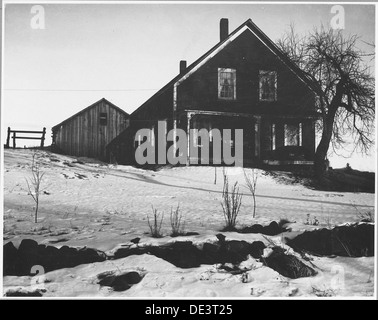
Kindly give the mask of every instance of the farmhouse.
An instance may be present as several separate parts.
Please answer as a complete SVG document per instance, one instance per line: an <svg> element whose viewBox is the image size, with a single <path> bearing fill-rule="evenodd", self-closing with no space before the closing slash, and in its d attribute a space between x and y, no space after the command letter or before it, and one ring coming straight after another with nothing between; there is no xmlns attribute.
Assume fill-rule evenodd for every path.
<svg viewBox="0 0 378 320"><path fill-rule="evenodd" d="M98 159L104 161L111 161L111 154L106 152L106 145L127 128L129 119L129 115L124 111L104 98L103 98L70 117L52 128L52 144L55 149L65 154L80 157L89 157Z"/></svg>
<svg viewBox="0 0 378 320"><path fill-rule="evenodd" d="M180 61L179 74L130 115L130 126L107 146L108 150L113 152L119 163L133 163L134 150L146 139L156 140L163 139L161 130L157 130L158 121L164 121L166 129L163 136L172 129L184 129L187 133L191 129L206 129L210 132L214 128L221 129L243 129L243 163L249 165L312 164L315 151L315 122L319 116L315 111L316 94L311 82L299 68L249 19L230 34L227 19L220 19L220 42L188 67L185 61ZM187 164L201 162L201 151L194 157L190 152L190 146L194 145L200 149L202 145L200 137L187 135ZM151 137L136 136L140 128L152 129ZM234 135L224 141L234 147ZM210 133L210 151L212 142Z"/></svg>

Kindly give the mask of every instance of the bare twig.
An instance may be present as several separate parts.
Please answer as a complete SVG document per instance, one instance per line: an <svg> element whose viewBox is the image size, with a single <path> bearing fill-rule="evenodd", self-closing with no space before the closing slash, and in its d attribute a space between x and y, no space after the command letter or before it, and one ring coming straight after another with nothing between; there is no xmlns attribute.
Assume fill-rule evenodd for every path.
<svg viewBox="0 0 378 320"><path fill-rule="evenodd" d="M40 170L40 165L37 158L38 154L34 151L32 158L31 172L31 176L29 179L25 178L27 185L28 190L28 194L31 196L35 203L36 204L34 218L35 218L35 222L36 224L38 220L39 198L41 192L41 188L40 190L42 180L45 173L41 171Z"/></svg>
<svg viewBox="0 0 378 320"><path fill-rule="evenodd" d="M179 203L174 211L171 207L170 220L172 232L171 235L174 236L174 237L182 234L184 229L185 223L185 221L182 225L182 213L180 212Z"/></svg>
<svg viewBox="0 0 378 320"><path fill-rule="evenodd" d="M230 229L234 229L236 224L236 220L239 213L240 208L242 201L242 196L239 192L238 182L235 183L230 191L229 188L229 183L228 176L223 168L223 173L224 181L222 195L222 201L221 203L226 224L226 228Z"/></svg>
<svg viewBox="0 0 378 320"><path fill-rule="evenodd" d="M256 187L258 178L258 174L253 167L253 170L252 168L249 175L246 170L246 169L243 168L244 177L246 182L247 186L251 193L253 198L253 218L255 218L256 210Z"/></svg>
<svg viewBox="0 0 378 320"><path fill-rule="evenodd" d="M157 238L158 238L162 237L161 230L162 223L163 221L164 215L163 213L159 222L159 219L160 215L157 210L158 209L154 209L152 205L153 216L153 220L152 224L151 222L148 215L147 214L147 218L148 226L149 226L152 237Z"/></svg>

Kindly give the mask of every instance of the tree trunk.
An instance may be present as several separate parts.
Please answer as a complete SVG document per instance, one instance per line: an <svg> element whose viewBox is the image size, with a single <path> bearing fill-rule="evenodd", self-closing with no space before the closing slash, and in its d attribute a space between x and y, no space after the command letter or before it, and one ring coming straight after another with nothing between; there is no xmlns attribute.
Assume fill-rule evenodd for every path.
<svg viewBox="0 0 378 320"><path fill-rule="evenodd" d="M39 204L37 199L36 203L35 214L35 223L37 223L38 219L38 206Z"/></svg>
<svg viewBox="0 0 378 320"><path fill-rule="evenodd" d="M318 179L322 178L325 172L325 161L327 153L329 148L329 144L331 139L332 134L332 130L331 133L323 133L322 136L321 140L316 150L314 160L314 167L315 175Z"/></svg>
<svg viewBox="0 0 378 320"><path fill-rule="evenodd" d="M323 122L323 126L322 137L320 142L316 150L314 158L314 166L315 176L319 179L323 178L326 168L325 161L331 140L332 136L335 114L337 109L329 112L326 118Z"/></svg>
<svg viewBox="0 0 378 320"><path fill-rule="evenodd" d="M324 116L323 121L323 128L322 137L320 142L316 150L314 160L314 169L316 178L321 179L324 175L326 169L325 165L325 161L331 140L333 132L333 127L335 119L336 112L338 108L341 104L344 91L343 87L345 82L341 79L336 86L336 92L330 104L328 109L328 113Z"/></svg>

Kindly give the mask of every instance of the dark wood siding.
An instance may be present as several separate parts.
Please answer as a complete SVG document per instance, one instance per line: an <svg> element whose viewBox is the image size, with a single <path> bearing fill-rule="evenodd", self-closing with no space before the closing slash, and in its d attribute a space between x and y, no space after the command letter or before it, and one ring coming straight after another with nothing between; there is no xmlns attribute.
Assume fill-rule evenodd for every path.
<svg viewBox="0 0 378 320"><path fill-rule="evenodd" d="M140 127L138 125L138 121L151 121L152 124L159 120L168 119L172 120L173 114L173 88L171 87L150 101L148 101L130 115L130 119L136 127ZM142 124L145 125L145 123Z"/></svg>
<svg viewBox="0 0 378 320"><path fill-rule="evenodd" d="M96 158L102 160L106 160L106 145L118 135L126 129L127 121L129 117L126 113L119 110L103 99L98 102L77 115L62 123L59 127L55 129L55 145L66 154L80 157L83 156ZM100 113L107 113L107 125L100 125Z"/></svg>
<svg viewBox="0 0 378 320"><path fill-rule="evenodd" d="M186 79L178 88L178 110L195 109L260 114L292 114L296 115L314 113L314 93L275 55L257 38L250 31L246 31ZM231 68L236 70L236 100L222 100L218 98L218 68ZM277 71L277 101L271 102L259 101L259 70Z"/></svg>
<svg viewBox="0 0 378 320"><path fill-rule="evenodd" d="M284 124L293 120L297 123L302 123L303 137L302 145L308 150L309 158L313 158L315 147L315 133L311 116L315 116L315 94L306 84L299 79L297 75L262 43L257 37L247 30L198 69L179 85L177 90L178 96L178 113L188 110L223 112L229 112L235 114L247 114L261 116L262 120L260 127L260 152L263 159L271 157L272 151L272 141L271 126L274 122L276 126L276 136L275 147L279 148L284 146ZM218 68L227 68L236 70L236 99L226 100L218 98ZM259 70L277 72L277 99L273 101L260 101L259 94ZM247 143L252 144L252 140Z"/></svg>

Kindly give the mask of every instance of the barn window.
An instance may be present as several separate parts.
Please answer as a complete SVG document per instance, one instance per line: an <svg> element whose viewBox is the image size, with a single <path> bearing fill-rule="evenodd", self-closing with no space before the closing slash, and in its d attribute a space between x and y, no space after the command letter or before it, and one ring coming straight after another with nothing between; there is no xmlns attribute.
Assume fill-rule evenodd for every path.
<svg viewBox="0 0 378 320"><path fill-rule="evenodd" d="M223 68L218 68L218 98L223 99L232 100L236 100L236 71L235 69Z"/></svg>
<svg viewBox="0 0 378 320"><path fill-rule="evenodd" d="M107 113L100 113L100 125L107 125Z"/></svg>
<svg viewBox="0 0 378 320"><path fill-rule="evenodd" d="M302 123L297 123L299 124L285 124L284 127L284 145L287 146L302 146Z"/></svg>
<svg viewBox="0 0 378 320"><path fill-rule="evenodd" d="M276 101L277 99L277 72L275 71L266 71L260 70L259 75L259 97L260 101Z"/></svg>

